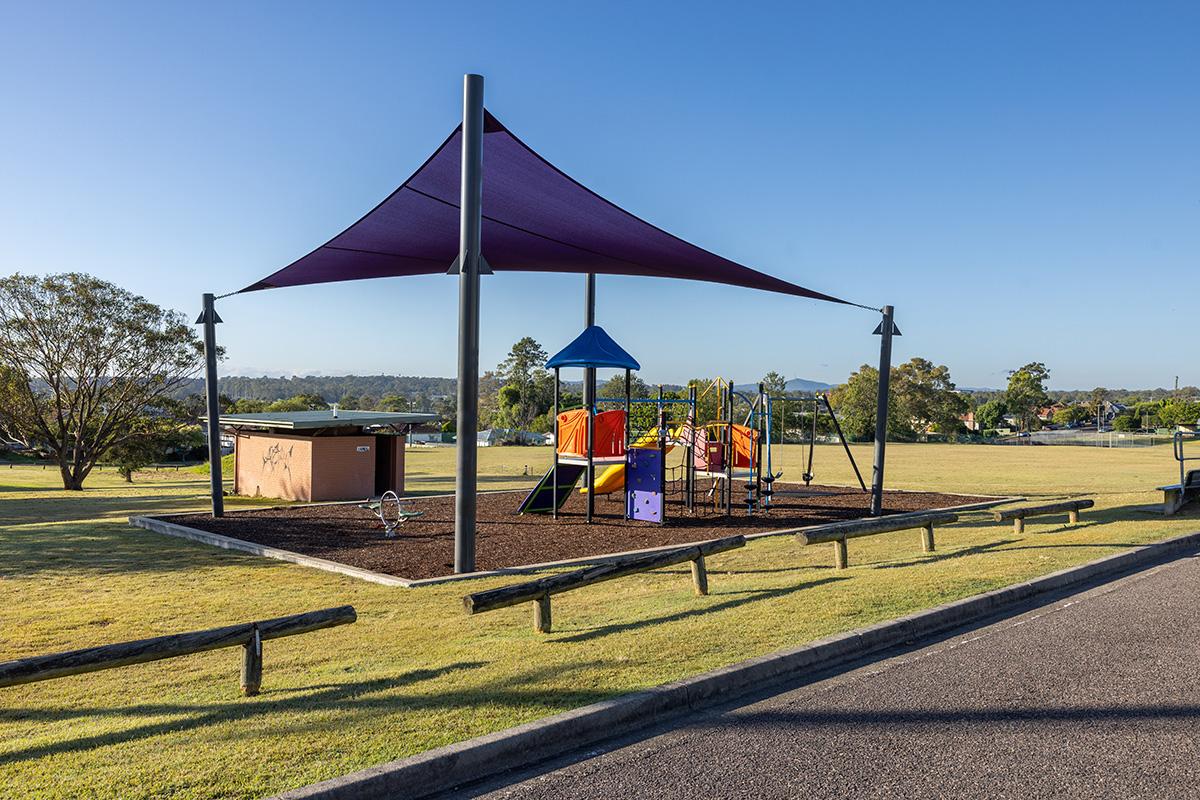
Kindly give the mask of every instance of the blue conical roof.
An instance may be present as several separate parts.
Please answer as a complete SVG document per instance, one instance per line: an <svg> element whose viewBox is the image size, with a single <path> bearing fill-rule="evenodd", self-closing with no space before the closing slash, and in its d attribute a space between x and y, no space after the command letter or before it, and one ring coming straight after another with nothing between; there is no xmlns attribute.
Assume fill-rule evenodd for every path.
<svg viewBox="0 0 1200 800"><path fill-rule="evenodd" d="M577 367L590 368L614 368L640 370L640 364L608 335L600 326L592 325L585 329L577 338L547 361L547 368Z"/></svg>

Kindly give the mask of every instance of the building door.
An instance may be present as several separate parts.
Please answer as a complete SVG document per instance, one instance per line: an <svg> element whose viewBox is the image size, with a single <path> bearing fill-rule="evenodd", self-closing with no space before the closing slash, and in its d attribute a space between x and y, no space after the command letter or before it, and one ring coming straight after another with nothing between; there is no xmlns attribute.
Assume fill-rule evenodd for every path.
<svg viewBox="0 0 1200 800"><path fill-rule="evenodd" d="M389 490L394 489L393 478L395 466L393 441L395 437L388 435L375 435L375 456L376 460L375 473L375 495L378 496Z"/></svg>

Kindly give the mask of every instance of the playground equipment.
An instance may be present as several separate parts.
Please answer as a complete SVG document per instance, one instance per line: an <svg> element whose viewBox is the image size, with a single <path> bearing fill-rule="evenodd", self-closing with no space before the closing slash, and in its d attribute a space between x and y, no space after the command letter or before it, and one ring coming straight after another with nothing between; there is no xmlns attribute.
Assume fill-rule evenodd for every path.
<svg viewBox="0 0 1200 800"><path fill-rule="evenodd" d="M586 486L593 487L595 482L595 464L600 463L624 463L633 470L629 457L629 440L627 420L629 416L631 370L640 369L640 364L597 325L589 325L577 338L548 360L547 367L554 370L554 397L553 401L555 453L551 468L520 505L518 513L551 513L554 517L582 476ZM610 368L623 369L625 374L625 406L623 410L597 413L595 405L560 413L560 375L563 367L575 367L585 369ZM587 493L587 522L593 521L595 491ZM659 516L661 517L661 490L658 495ZM638 472L647 472L648 465L642 464ZM625 517L631 516L628 503Z"/></svg>
<svg viewBox="0 0 1200 800"><path fill-rule="evenodd" d="M518 507L518 513L549 513L555 517L581 480L580 492L587 496L587 522L594 520L595 496L624 492L624 518L665 523L667 497L678 494L684 511L696 514L698 493L715 514L733 515L736 492L746 515L769 511L781 473L773 470L772 439L775 400L761 383L754 395L736 390L732 382L719 377L702 389L689 386L687 398L668 398L660 385L657 397L631 398L631 370L640 368L637 361L594 324L546 363L554 372L554 459L551 467ZM563 411L560 407L561 369L567 366L591 370L601 367L625 369L625 397L598 397L582 408ZM827 396L778 399L783 402L798 402L810 408L813 429L804 476L806 485L812 481L817 419L822 410L828 413L863 490L867 490ZM680 464L668 465L668 455L680 447L684 451ZM709 411L703 422L698 411L707 398ZM653 416L642 412L646 406L654 407ZM597 479L596 465L607 467ZM709 480L706 491L698 483ZM620 408L600 409L609 404Z"/></svg>
<svg viewBox="0 0 1200 800"><path fill-rule="evenodd" d="M395 492L389 489L380 497L379 501L363 504L359 507L374 511L383 524L386 538L396 538L398 528L410 519L423 516L424 512L406 509Z"/></svg>
<svg viewBox="0 0 1200 800"><path fill-rule="evenodd" d="M869 491L858 467L827 394L815 394L811 397L787 398L783 402L800 404L800 415L808 415L811 427L807 443L806 467L802 476L806 486L810 485L814 477L814 468L815 446L817 442L819 417L823 413L827 414L864 493ZM783 418L786 424L786 408Z"/></svg>
<svg viewBox="0 0 1200 800"><path fill-rule="evenodd" d="M1187 456L1184 447L1185 440L1194 440L1198 434L1176 430L1173 436L1173 455L1178 464L1180 483L1157 487L1164 495L1164 515L1172 515L1194 499L1200 498L1200 469L1187 470L1187 461L1200 461L1200 456Z"/></svg>

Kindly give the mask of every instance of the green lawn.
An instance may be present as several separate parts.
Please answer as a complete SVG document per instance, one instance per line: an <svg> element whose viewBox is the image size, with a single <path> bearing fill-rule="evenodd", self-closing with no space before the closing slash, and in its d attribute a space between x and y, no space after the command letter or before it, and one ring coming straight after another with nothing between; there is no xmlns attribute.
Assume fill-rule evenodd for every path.
<svg viewBox="0 0 1200 800"><path fill-rule="evenodd" d="M1167 519L1140 510L1159 499L1150 489L1173 478L1170 448L1115 450L1085 448L893 445L889 451L889 484L898 488L1053 496L1084 492L1098 500L1079 527L1062 528L1062 518L1031 522L1023 537L979 514L939 531L937 554L921 555L917 532L889 534L850 543L851 570L834 573L828 545L801 549L790 538L764 540L712 559L709 597L691 595L686 566L603 584L555 598L555 634L535 636L526 606L466 618L459 602L464 590L507 584L504 578L410 590L383 587L279 562L204 547L126 526L124 515L202 506L205 478L185 472L148 473L129 486L106 469L78 495L54 490L54 472L28 467L0 468L0 659L225 624L350 602L360 612L357 624L265 644L264 693L248 700L238 695L239 650L228 650L0 690L0 797L258 797L916 610L1198 528L1197 511ZM504 488L526 485L546 467L548 448L496 448L481 450L481 487ZM410 450L409 475L415 491L447 491L453 450ZM848 483L853 479L840 448L820 447L816 467L819 482ZM777 457L791 479L800 473L800 447L788 447ZM869 470L870 448L859 447L860 466Z"/></svg>

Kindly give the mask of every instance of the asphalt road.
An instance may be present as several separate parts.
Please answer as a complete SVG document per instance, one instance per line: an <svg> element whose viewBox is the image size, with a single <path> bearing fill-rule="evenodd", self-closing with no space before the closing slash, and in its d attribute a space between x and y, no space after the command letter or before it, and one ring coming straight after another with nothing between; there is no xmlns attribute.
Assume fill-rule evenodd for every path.
<svg viewBox="0 0 1200 800"><path fill-rule="evenodd" d="M496 799L645 798L659 799L905 797L1005 798L1064 797L1200 797L1200 560L1189 556L988 626L748 705L686 717L669 729L598 752L561 760L456 796Z"/></svg>

